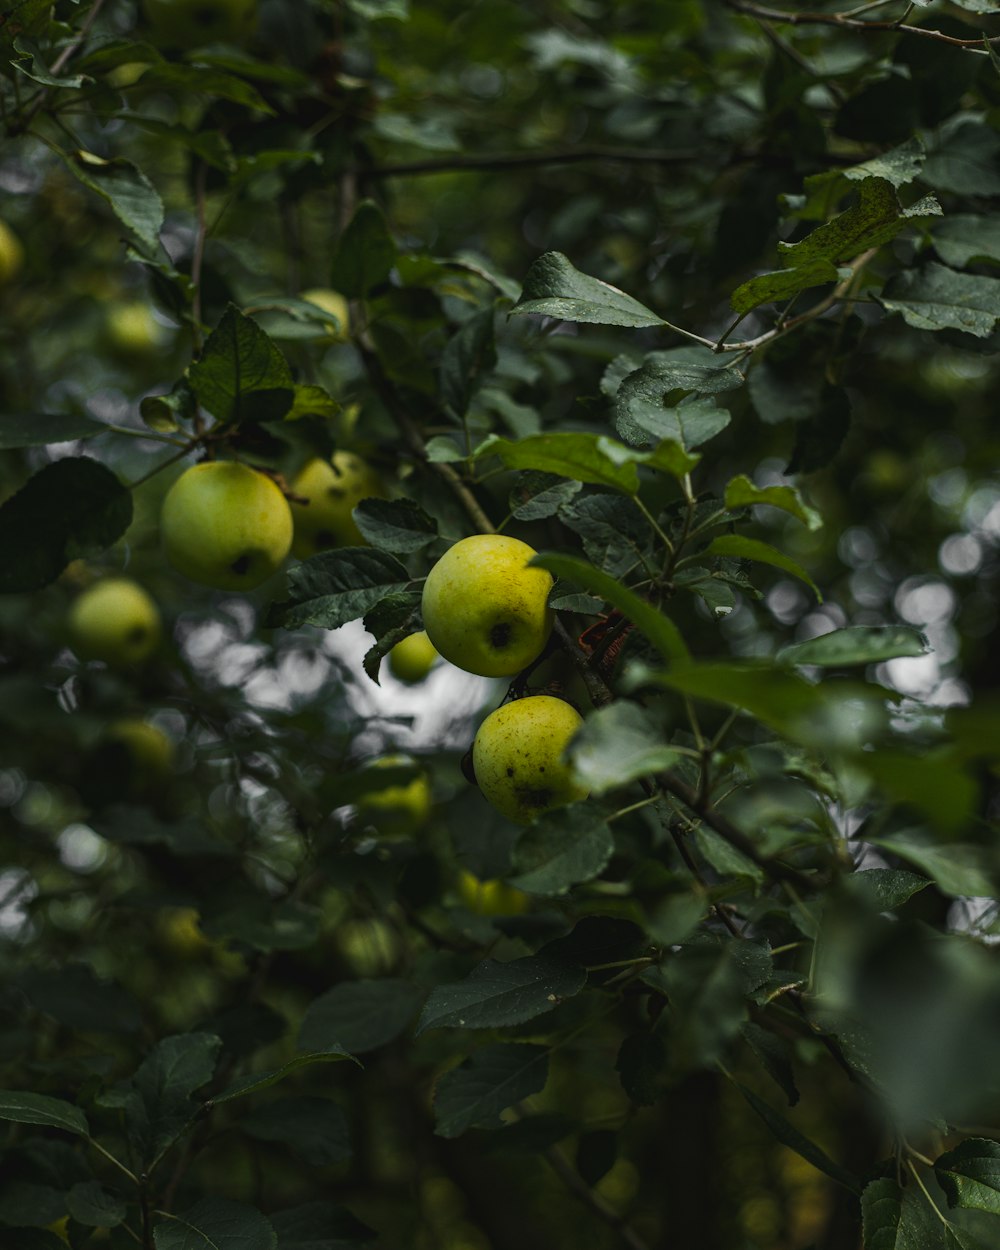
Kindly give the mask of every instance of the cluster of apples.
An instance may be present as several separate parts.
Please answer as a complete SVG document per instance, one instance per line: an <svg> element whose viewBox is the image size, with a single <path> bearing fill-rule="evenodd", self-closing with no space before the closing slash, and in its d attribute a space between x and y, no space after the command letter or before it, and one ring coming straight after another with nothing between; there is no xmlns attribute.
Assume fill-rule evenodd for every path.
<svg viewBox="0 0 1000 1250"><path fill-rule="evenodd" d="M429 641L444 658L468 672L491 677L513 677L536 661L547 647L554 623L548 600L554 580L546 570L530 565L536 551L518 539L496 534L480 534L458 541L435 563L425 582L422 597L423 620ZM478 786L490 804L515 823L530 824L542 813L586 797L563 757L568 744L583 722L581 716L567 701L548 695L533 695L504 704L483 720L472 746L472 764Z"/></svg>

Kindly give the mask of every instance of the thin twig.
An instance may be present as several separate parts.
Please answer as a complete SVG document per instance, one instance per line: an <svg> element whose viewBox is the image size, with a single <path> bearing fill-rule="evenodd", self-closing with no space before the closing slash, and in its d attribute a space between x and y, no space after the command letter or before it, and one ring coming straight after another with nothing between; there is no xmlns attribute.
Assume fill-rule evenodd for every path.
<svg viewBox="0 0 1000 1250"><path fill-rule="evenodd" d="M201 280L206 238L206 193L207 165L203 161L198 164L195 182L196 215L197 221L196 235L191 264L191 281L193 289L192 306L192 323L195 355L201 352L202 340L202 326L201 319L202 309Z"/></svg>
<svg viewBox="0 0 1000 1250"><path fill-rule="evenodd" d="M553 1169L570 1191L586 1205L602 1220L617 1232L623 1243L631 1250L649 1250L647 1244L626 1221L624 1217L617 1212L598 1194L589 1187L557 1147L553 1146L545 1150L545 1157Z"/></svg>
<svg viewBox="0 0 1000 1250"><path fill-rule="evenodd" d="M590 147L533 153L521 152L451 157L367 167L358 170L365 178L380 179L393 177L469 171L500 170L560 164L586 163L592 161L607 161L630 164L676 164L702 160L705 153L693 150L663 150L643 148Z"/></svg>
<svg viewBox="0 0 1000 1250"><path fill-rule="evenodd" d="M983 47L984 42L991 45L1000 42L1000 36L966 39L950 36L939 30L910 25L895 21L863 21L843 13L792 12L768 7L745 0L722 0L733 11L760 21L767 21L794 26L821 25L865 33L889 33L898 32L926 38L957 47L964 51L980 55L988 55L988 51Z"/></svg>
<svg viewBox="0 0 1000 1250"><path fill-rule="evenodd" d="M106 0L95 0L77 35L62 51L49 68L50 75L56 77L65 69L71 59L85 42ZM28 111L20 121L19 127L21 131L26 130L57 88L53 87L45 87L31 105ZM13 79L17 87L17 74Z"/></svg>

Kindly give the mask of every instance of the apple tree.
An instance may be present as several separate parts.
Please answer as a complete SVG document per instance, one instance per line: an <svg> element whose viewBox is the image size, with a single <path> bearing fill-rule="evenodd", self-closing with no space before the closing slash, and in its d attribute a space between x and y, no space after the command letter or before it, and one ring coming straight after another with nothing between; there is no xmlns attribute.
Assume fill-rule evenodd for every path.
<svg viewBox="0 0 1000 1250"><path fill-rule="evenodd" d="M426 0L6 0L0 32L0 1056L0 1244L20 1250L121 1250L538 1250L555 1246L751 1250L989 1250L1000 1227L998 887L1000 441L994 411L1000 376L1000 7L987 0L821 0L810 10L749 0Z"/></svg>

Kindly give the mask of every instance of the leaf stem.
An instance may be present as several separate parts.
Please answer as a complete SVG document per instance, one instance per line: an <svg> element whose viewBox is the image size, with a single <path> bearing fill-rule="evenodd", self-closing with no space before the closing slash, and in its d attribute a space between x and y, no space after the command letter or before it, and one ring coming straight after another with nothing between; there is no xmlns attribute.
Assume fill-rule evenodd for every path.
<svg viewBox="0 0 1000 1250"><path fill-rule="evenodd" d="M131 1182L137 1186L139 1185L139 1178L123 1163L106 1149L97 1141L92 1137L87 1138L88 1143L126 1176Z"/></svg>

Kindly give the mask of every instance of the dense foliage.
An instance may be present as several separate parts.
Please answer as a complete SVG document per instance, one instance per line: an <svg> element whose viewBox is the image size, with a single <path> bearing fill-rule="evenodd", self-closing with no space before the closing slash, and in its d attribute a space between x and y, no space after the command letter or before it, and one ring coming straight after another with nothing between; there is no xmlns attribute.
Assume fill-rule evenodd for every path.
<svg viewBox="0 0 1000 1250"><path fill-rule="evenodd" d="M22 1250L141 1245L146 1250L536 1250L557 1246L791 1250L985 1250L997 1244L1000 1162L997 782L1000 748L998 649L1000 212L1000 9L985 0L818 4L810 12L747 0L198 0L7 0L0 25L0 837L0 1244ZM343 544L302 555L248 594L189 581L165 559L158 522L165 491L192 463L237 460L266 474L303 513L303 469L340 451L371 475ZM513 681L470 676L442 662L413 687L391 675L384 657L421 627L421 584L457 539L498 530L529 543L555 578L551 645ZM579 799L520 827L485 802L463 760L486 713L528 694L558 694L585 716L566 756ZM140 584L156 607L115 585L85 634L146 611L146 631L92 659L79 639L82 595L113 577Z"/></svg>

